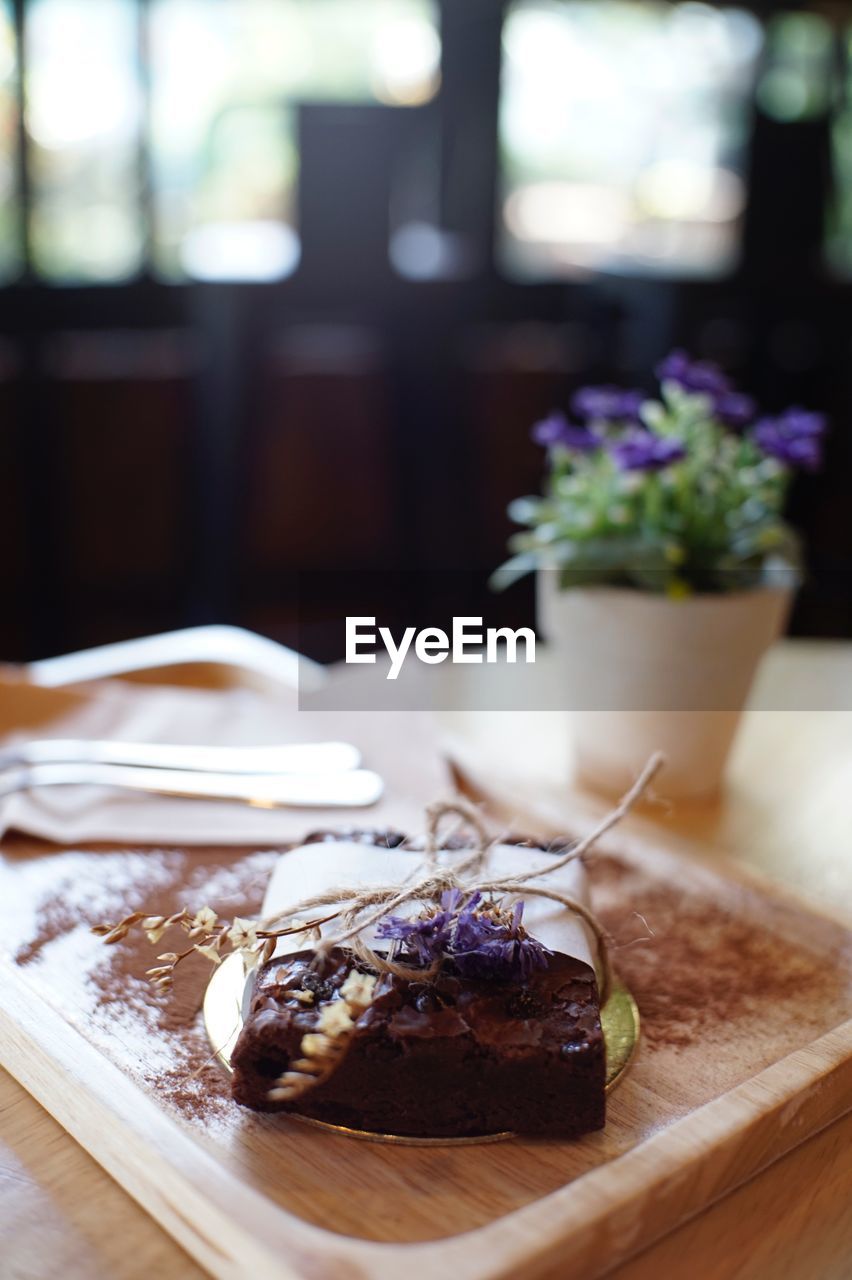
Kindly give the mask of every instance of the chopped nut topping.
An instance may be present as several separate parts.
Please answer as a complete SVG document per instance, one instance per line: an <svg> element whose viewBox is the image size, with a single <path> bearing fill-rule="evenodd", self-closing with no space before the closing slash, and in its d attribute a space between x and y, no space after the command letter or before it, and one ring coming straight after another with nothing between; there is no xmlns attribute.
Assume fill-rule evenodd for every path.
<svg viewBox="0 0 852 1280"><path fill-rule="evenodd" d="M267 1093L267 1099L272 1102L293 1101L307 1090L330 1074L345 1051L357 1019L371 1003L377 981L376 976L352 970L339 990L339 998L323 1004L316 1024L317 1030L304 1035L300 1046L303 1057L292 1062L289 1070L276 1080ZM302 999L314 996L310 990L288 993ZM318 999L324 996L317 992Z"/></svg>
<svg viewBox="0 0 852 1280"><path fill-rule="evenodd" d="M361 973L356 970L352 970L340 988L340 995L345 1002L350 1012L360 1014L369 1006L373 998L377 979L375 975Z"/></svg>
<svg viewBox="0 0 852 1280"><path fill-rule="evenodd" d="M354 1021L344 1000L337 1000L322 1007L317 1025L319 1030L333 1037L340 1035L350 1030L354 1026Z"/></svg>

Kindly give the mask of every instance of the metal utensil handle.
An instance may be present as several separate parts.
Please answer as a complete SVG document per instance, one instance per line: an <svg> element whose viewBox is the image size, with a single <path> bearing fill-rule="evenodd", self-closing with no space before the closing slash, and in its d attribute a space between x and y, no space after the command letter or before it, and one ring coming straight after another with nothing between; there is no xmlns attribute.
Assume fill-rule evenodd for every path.
<svg viewBox="0 0 852 1280"><path fill-rule="evenodd" d="M27 742L0 751L0 769L21 765L34 765L52 763L96 763L235 774L318 774L337 773L357 768L360 763L360 753L352 744L335 742L236 747L224 746L161 744L79 739L47 739Z"/></svg>
<svg viewBox="0 0 852 1280"><path fill-rule="evenodd" d="M363 807L375 803L382 794L383 784L380 776L371 771L358 769L331 774L291 774L287 775L203 773L183 770L156 769L95 763L51 763L28 766L0 774L0 797L18 792L47 786L84 785L114 787L153 794L193 798L237 800L261 807Z"/></svg>

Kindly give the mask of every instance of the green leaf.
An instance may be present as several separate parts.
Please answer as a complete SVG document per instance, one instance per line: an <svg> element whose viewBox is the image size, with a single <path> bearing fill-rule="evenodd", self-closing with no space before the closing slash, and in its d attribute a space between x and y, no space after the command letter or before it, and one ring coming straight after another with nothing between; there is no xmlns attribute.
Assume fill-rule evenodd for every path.
<svg viewBox="0 0 852 1280"><path fill-rule="evenodd" d="M513 521L520 524L534 524L540 521L548 504L544 498L532 496L528 496L515 499L508 505L508 514Z"/></svg>
<svg viewBox="0 0 852 1280"><path fill-rule="evenodd" d="M496 592L501 592L511 586L538 567L539 557L534 553L524 553L512 557L492 573L489 579L489 588Z"/></svg>

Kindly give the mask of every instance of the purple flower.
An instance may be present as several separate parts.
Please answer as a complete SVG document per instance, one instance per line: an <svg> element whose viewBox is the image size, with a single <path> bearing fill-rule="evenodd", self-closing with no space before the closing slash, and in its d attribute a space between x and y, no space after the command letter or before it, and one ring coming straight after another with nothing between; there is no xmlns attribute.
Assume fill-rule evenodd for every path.
<svg viewBox="0 0 852 1280"><path fill-rule="evenodd" d="M753 421L757 410L756 402L749 396L734 390L725 374L713 363L693 360L685 351L677 349L671 352L657 367L656 372L661 381L673 382L688 392L699 393L709 398L714 412L721 422L733 430L742 430Z"/></svg>
<svg viewBox="0 0 852 1280"><path fill-rule="evenodd" d="M476 910L481 901L481 893L473 894L463 908L458 912L453 932L452 945L453 952L471 952L493 938L498 927L488 916L481 914L477 915Z"/></svg>
<svg viewBox="0 0 852 1280"><path fill-rule="evenodd" d="M450 940L449 926L452 916L450 912L440 911L428 917L412 920L395 916L385 917L376 928L377 937L393 939L402 942L406 951L415 962L427 967L446 953Z"/></svg>
<svg viewBox="0 0 852 1280"><path fill-rule="evenodd" d="M790 408L778 417L761 419L755 426L753 434L756 442L763 452L778 459L786 465L812 471L817 470L822 463L822 437L826 429L826 421L823 415L797 407Z"/></svg>
<svg viewBox="0 0 852 1280"><path fill-rule="evenodd" d="M474 950L467 953L453 953L453 958L457 971L464 977L479 979L518 979L525 982L537 969L547 968L548 957L553 953L536 939L527 936L523 938L494 938L484 942Z"/></svg>
<svg viewBox="0 0 852 1280"><path fill-rule="evenodd" d="M618 420L639 421L639 410L647 397L643 391L638 389L626 390L613 386L588 386L578 389L572 398L571 407L578 416L587 420Z"/></svg>
<svg viewBox="0 0 852 1280"><path fill-rule="evenodd" d="M694 360L683 350L675 349L656 367L656 373L660 380L676 383L685 390L709 395L713 397L720 396L730 391L730 381L714 363Z"/></svg>
<svg viewBox="0 0 852 1280"><path fill-rule="evenodd" d="M484 979L515 978L526 980L536 969L546 967L551 951L536 939L526 934L522 926L523 902L515 904L509 921L492 919L486 912L475 912L480 895L476 894L459 915L452 946L451 955L457 971L464 977Z"/></svg>
<svg viewBox="0 0 852 1280"><path fill-rule="evenodd" d="M411 920L400 917L388 917L378 924L377 936L399 941L408 960L426 967L445 958L451 960L460 976L478 979L526 979L538 968L546 967L548 957L552 954L542 943L528 935L522 925L523 903L516 903L509 917L495 904L482 905L481 893L475 893L465 901L462 891L454 889L442 894L441 908L426 916Z"/></svg>
<svg viewBox="0 0 852 1280"><path fill-rule="evenodd" d="M750 396L734 391L726 391L715 397L714 410L719 419L726 425L735 430L743 429L753 421L757 408L756 403Z"/></svg>
<svg viewBox="0 0 852 1280"><path fill-rule="evenodd" d="M600 448L601 441L584 427L573 424L560 412L554 412L550 416L534 425L531 434L535 442L546 447L560 446L573 451L588 452Z"/></svg>
<svg viewBox="0 0 852 1280"><path fill-rule="evenodd" d="M456 912L461 904L463 899L463 892L458 888L452 888L443 892L441 896L440 905L443 910L452 914ZM476 894L477 900L481 896Z"/></svg>
<svg viewBox="0 0 852 1280"><path fill-rule="evenodd" d="M798 437L820 438L825 434L827 427L827 421L823 414L807 410L799 406L791 406L783 412L778 421L782 424L785 431Z"/></svg>
<svg viewBox="0 0 852 1280"><path fill-rule="evenodd" d="M612 454L621 470L628 471L646 471L659 470L686 457L686 447L678 440L660 437L647 432L637 432L628 438L618 442L612 448Z"/></svg>

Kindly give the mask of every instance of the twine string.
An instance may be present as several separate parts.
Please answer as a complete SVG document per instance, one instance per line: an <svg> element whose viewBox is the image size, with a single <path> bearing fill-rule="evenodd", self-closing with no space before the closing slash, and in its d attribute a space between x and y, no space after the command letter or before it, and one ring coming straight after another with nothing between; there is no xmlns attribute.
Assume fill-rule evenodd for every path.
<svg viewBox="0 0 852 1280"><path fill-rule="evenodd" d="M315 960L323 959L332 949L347 946L368 969L410 980L427 981L436 975L440 961L427 968L402 964L391 955L378 954L365 940L364 934L405 904L416 901L436 906L446 891L456 889L466 896L522 893L554 901L583 921L596 939L600 964L600 999L603 1004L612 986L611 938L592 910L562 891L534 883L537 878L548 875L587 854L597 841L628 814L647 790L665 760L661 753L655 753L617 805L584 837L546 865L512 877L490 878L483 871L490 847L497 841L489 833L478 810L462 797L428 806L427 828L422 867L424 874L403 888L398 884L363 888L339 887L306 899L262 922L263 935L272 936L309 931L332 918L339 921L341 928L334 936L320 938L315 945ZM472 830L477 840L473 852L451 864L441 862L442 847L439 834L443 820L452 814ZM338 906L339 910L319 921L302 920L283 930L274 927L305 913L326 906Z"/></svg>
<svg viewBox="0 0 852 1280"><path fill-rule="evenodd" d="M647 791L656 774L666 761L662 752L655 752L648 760L634 783L617 804L597 825L593 830L553 861L546 869L548 873L555 871L587 853L603 836L623 819ZM512 878L520 884L537 875L542 874L541 870L529 873L522 873Z"/></svg>

